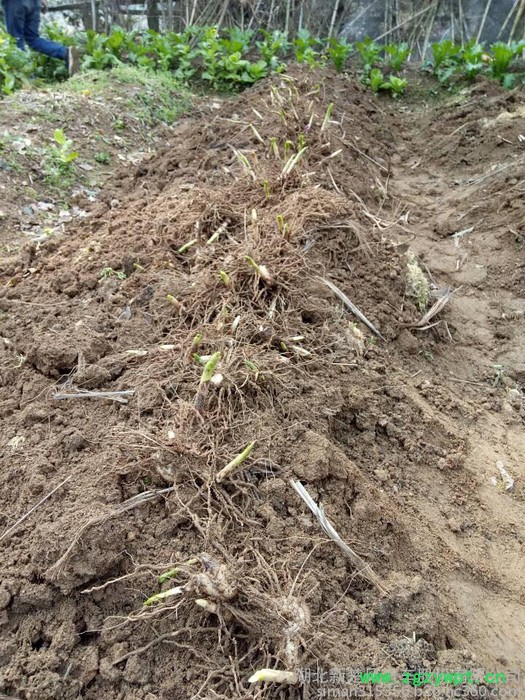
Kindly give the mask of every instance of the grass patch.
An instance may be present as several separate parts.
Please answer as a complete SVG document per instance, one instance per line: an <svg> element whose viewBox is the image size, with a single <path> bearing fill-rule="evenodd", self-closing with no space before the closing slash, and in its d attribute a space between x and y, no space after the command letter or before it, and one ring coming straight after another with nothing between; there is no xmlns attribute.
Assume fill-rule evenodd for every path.
<svg viewBox="0 0 525 700"><path fill-rule="evenodd" d="M109 102L118 101L123 112L151 126L162 123L171 124L178 120L190 107L190 92L167 71L153 71L144 68L120 64L107 71L91 70L75 76L62 86L64 91L96 98L102 97Z"/></svg>

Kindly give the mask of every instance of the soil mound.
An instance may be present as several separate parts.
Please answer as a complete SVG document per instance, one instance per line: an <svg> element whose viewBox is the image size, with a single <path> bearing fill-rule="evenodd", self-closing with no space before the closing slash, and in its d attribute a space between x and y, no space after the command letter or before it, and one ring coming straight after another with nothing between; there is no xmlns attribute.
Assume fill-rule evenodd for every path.
<svg viewBox="0 0 525 700"><path fill-rule="evenodd" d="M474 475L463 467L468 443L458 423L471 420L475 412L470 404L441 395L441 402L405 370L423 345L413 325L422 318L417 299L407 293L407 260L400 242L410 237L406 210L390 192L395 131L401 118L351 82L334 76L297 74L268 81L233 101L213 104L206 114L181 122L175 145L129 173L83 226L62 241L34 247L1 275L0 414L4 465L0 473L2 550L0 690L27 698L298 698L320 686L269 685L255 695L247 679L261 667L282 670L364 668L396 669L473 664L464 620L447 594L447 574L456 567L456 553L447 538L475 485ZM301 481L354 554L351 558L330 541L290 481ZM437 498L424 499L437 488L449 504L447 534L432 539ZM453 323L431 329L436 347L456 333ZM10 526L56 487L57 491L18 527ZM343 292L365 317L366 324L340 300ZM172 594L143 606L145 598L175 588ZM250 452L243 462L230 464L242 451Z"/></svg>

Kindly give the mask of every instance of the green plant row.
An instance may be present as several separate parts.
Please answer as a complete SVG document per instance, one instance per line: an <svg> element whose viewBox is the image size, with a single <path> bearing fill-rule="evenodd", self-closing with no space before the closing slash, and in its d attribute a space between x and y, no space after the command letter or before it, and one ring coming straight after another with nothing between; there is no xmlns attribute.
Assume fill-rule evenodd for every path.
<svg viewBox="0 0 525 700"><path fill-rule="evenodd" d="M381 45L369 38L354 45L335 38L324 40L315 38L304 29L291 41L284 32L251 31L233 28L220 31L215 27L191 27L181 33L169 32L160 34L151 30L127 32L118 28L107 34L90 31L69 35L57 26L50 23L46 28L47 37L67 45L76 44L82 49L82 68L103 70L125 63L149 69L169 72L182 84L198 84L219 92L237 91L274 72L286 70L286 61L292 59L313 67L330 64L339 72L345 70L350 63L357 65L362 82L376 92L385 91L395 96L401 95L407 87L407 79L402 73L411 51L405 43ZM432 44L432 60L425 66L445 85L455 78L470 80L481 73L494 77L508 88L524 80L523 74L511 71L525 47L525 42L510 45L498 43L488 47L472 42L462 47L448 41ZM66 77L65 65L41 55L18 50L9 36L0 29L0 92L10 93L35 78L51 81Z"/></svg>
<svg viewBox="0 0 525 700"><path fill-rule="evenodd" d="M524 83L524 73L512 70L525 50L525 41L508 44L501 42L494 43L488 49L482 44L472 41L463 46L455 44L449 40L432 44L432 60L426 65L442 84L448 84L455 78L471 81L479 74L484 74L497 80L505 87L510 89L516 86L519 82Z"/></svg>

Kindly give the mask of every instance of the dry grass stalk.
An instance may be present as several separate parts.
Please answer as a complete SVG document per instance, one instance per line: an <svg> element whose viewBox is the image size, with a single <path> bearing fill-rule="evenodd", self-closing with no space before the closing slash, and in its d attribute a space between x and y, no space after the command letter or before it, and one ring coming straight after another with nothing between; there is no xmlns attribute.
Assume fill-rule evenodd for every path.
<svg viewBox="0 0 525 700"><path fill-rule="evenodd" d="M70 475L59 484L36 504L26 513L20 518L0 536L0 541L6 538L15 531L18 526L23 522L40 506L46 501L58 490L73 477Z"/></svg>
<svg viewBox="0 0 525 700"><path fill-rule="evenodd" d="M449 301L456 290L449 289L440 297L420 320L410 326L419 330L427 330L433 326L429 325L431 320L439 313L440 313Z"/></svg>
<svg viewBox="0 0 525 700"><path fill-rule="evenodd" d="M377 336L384 340L386 340L380 332L354 304L350 300L337 286L327 279L319 277L319 279L334 292L334 293L352 312L356 317L360 320Z"/></svg>
<svg viewBox="0 0 525 700"><path fill-rule="evenodd" d="M109 391L106 392L102 391L81 391L81 390L75 393L59 393L52 395L55 400L90 398L99 398L112 400L124 404L128 404L128 399L124 397L134 395L135 390Z"/></svg>
<svg viewBox="0 0 525 700"><path fill-rule="evenodd" d="M356 567L358 575L365 579L374 586L383 595L388 594L388 589L386 585L382 580L363 559L348 546L341 538L335 529L326 517L323 507L316 504L302 483L292 479L290 482L295 491L299 495L309 508L316 518L320 526L330 539L334 541Z"/></svg>

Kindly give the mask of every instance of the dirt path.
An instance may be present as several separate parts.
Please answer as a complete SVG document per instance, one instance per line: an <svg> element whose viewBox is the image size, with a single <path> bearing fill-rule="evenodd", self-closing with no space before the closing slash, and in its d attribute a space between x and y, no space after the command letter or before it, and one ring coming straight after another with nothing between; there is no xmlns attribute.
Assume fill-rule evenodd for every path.
<svg viewBox="0 0 525 700"><path fill-rule="evenodd" d="M525 129L525 105L514 96L490 95L490 86L482 86L460 107L405 110L391 190L409 209L410 246L425 262L438 285L457 289L447 321L453 333L453 342L424 350L430 361L417 377L428 383L427 399L444 410L466 436L469 446L463 468L472 476L472 487L459 507L454 508L438 483L427 496L436 502L437 509L431 517L433 533L449 531L447 540L458 556L457 573L450 577L450 593L468 630L467 638L474 634L480 641L479 652L490 662L522 666L525 623L523 549L523 498L503 493L491 484L497 461L502 461L518 483L525 477L525 434L523 428L523 394L519 391L525 382L525 268L523 237L525 218L524 194L525 148L519 137ZM421 513L427 517L433 511L421 500Z"/></svg>
<svg viewBox="0 0 525 700"><path fill-rule="evenodd" d="M256 669L378 669L399 675L408 670L523 670L524 422L525 261L523 95L478 87L452 104L423 109L380 101L346 78L298 72L289 78L276 78L178 125L168 148L127 172L68 236L13 253L0 264L0 459L0 487L5 507L0 514L0 693L29 700L211 700L295 700L315 696L323 684L255 688L247 680ZM407 248L414 251L437 286L458 289L432 329L413 330L422 313L407 288ZM299 479L363 562L361 569L327 540L289 481ZM382 335L357 322L319 276L340 288ZM254 441L253 453L227 479L217 481L217 472ZM212 383L203 380L203 362L221 352ZM145 598L174 586L178 595L145 607ZM496 462L501 461L516 482L506 492ZM288 174L282 170L304 142L309 146ZM134 392L86 398L84 392ZM159 575L175 567L174 579L158 582ZM335 105L331 122L324 123L329 104ZM24 522L17 521L50 494ZM399 698L399 686L383 697Z"/></svg>

